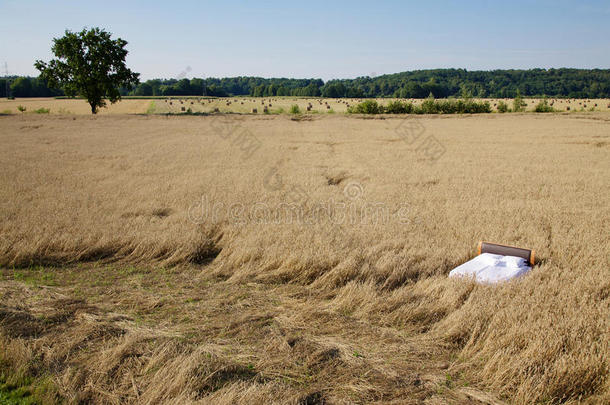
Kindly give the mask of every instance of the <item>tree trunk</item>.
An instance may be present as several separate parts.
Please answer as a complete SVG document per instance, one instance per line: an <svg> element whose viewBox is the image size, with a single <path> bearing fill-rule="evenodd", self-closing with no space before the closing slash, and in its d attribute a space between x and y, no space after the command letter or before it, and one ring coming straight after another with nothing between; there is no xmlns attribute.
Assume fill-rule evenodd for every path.
<svg viewBox="0 0 610 405"><path fill-rule="evenodd" d="M97 113L97 109L95 103L90 103L91 109L92 114L96 114Z"/></svg>

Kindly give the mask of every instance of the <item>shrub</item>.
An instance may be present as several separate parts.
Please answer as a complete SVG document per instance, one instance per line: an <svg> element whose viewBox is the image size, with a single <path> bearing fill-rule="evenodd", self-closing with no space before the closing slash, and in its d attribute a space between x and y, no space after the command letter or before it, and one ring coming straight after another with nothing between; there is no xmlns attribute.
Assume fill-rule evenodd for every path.
<svg viewBox="0 0 610 405"><path fill-rule="evenodd" d="M436 114L440 112L439 108L439 104L435 101L434 97L429 96L425 101L423 101L419 109L420 111L417 113L426 114Z"/></svg>
<svg viewBox="0 0 610 405"><path fill-rule="evenodd" d="M22 114L28 109L25 106L19 105L17 106L18 112L19 110Z"/></svg>
<svg viewBox="0 0 610 405"><path fill-rule="evenodd" d="M402 102L398 100L389 103L385 108L385 112L389 114L408 114L413 112L414 108L413 104L409 102Z"/></svg>
<svg viewBox="0 0 610 405"><path fill-rule="evenodd" d="M503 101L499 101L497 107L498 112L500 113L504 113L508 112L508 104Z"/></svg>
<svg viewBox="0 0 610 405"><path fill-rule="evenodd" d="M390 102L386 107L379 105L376 101L368 100L353 107L348 108L348 113L375 114L385 113L392 114L453 114L476 113L491 113L491 106L489 102L478 102L471 99L459 99L439 100L429 97L419 106L411 104L413 103L396 101Z"/></svg>
<svg viewBox="0 0 610 405"><path fill-rule="evenodd" d="M297 104L295 104L290 107L290 114L299 114L302 112Z"/></svg>
<svg viewBox="0 0 610 405"><path fill-rule="evenodd" d="M367 100L360 103L355 106L348 108L348 113L367 114L380 114L384 112L384 107L380 105L374 100Z"/></svg>
<svg viewBox="0 0 610 405"><path fill-rule="evenodd" d="M437 101L432 98L426 99L415 113L428 114L453 114L476 113L491 113L491 106L488 101L482 102L478 102L471 99L461 99L457 100L453 99Z"/></svg>
<svg viewBox="0 0 610 405"><path fill-rule="evenodd" d="M34 113L39 114L48 114L50 113L50 109L48 108L41 108L34 110Z"/></svg>
<svg viewBox="0 0 610 405"><path fill-rule="evenodd" d="M525 111L525 107L528 105L524 102L520 94L520 92L517 92L517 94L513 101L513 111L516 112L520 112Z"/></svg>
<svg viewBox="0 0 610 405"><path fill-rule="evenodd" d="M549 105L547 100L545 99L539 102L535 107L534 111L538 113L542 113L553 112L555 111L553 107Z"/></svg>
<svg viewBox="0 0 610 405"><path fill-rule="evenodd" d="M466 100L463 105L464 110L462 112L458 111L458 113L491 113L492 111L490 103L487 101L481 102L477 102L473 100Z"/></svg>

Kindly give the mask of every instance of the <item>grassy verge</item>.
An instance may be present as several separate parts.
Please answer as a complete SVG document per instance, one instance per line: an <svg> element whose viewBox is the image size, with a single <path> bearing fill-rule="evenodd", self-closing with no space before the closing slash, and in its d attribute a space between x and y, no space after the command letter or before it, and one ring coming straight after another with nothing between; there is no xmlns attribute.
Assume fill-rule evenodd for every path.
<svg viewBox="0 0 610 405"><path fill-rule="evenodd" d="M30 376L25 376L21 373L11 373L8 368L4 364L2 373L0 375L0 403L4 405L23 405L46 404L59 403L61 399L56 386L52 379L48 377L34 378Z"/></svg>

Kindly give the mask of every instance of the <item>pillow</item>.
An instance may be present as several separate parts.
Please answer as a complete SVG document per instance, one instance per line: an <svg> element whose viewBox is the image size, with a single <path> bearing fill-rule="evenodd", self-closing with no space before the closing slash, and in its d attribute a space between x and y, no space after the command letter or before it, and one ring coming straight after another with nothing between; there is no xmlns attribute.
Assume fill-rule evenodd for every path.
<svg viewBox="0 0 610 405"><path fill-rule="evenodd" d="M521 257L511 256L504 256L503 260L507 265L507 267L522 267L527 266L527 263L525 259Z"/></svg>
<svg viewBox="0 0 610 405"><path fill-rule="evenodd" d="M483 253L477 257L479 262L491 265L495 265L498 261L502 260L504 256L495 254L487 253Z"/></svg>

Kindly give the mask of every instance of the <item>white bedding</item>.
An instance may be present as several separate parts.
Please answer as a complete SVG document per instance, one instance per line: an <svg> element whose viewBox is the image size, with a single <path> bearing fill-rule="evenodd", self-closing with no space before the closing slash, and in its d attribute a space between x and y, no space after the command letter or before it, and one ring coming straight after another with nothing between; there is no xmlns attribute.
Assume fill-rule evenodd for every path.
<svg viewBox="0 0 610 405"><path fill-rule="evenodd" d="M531 269L526 260L520 257L499 255L487 253L484 253L471 260L455 268L449 273L449 277L461 277L474 278L476 282L485 283L496 283L513 279L523 275L530 271Z"/></svg>

